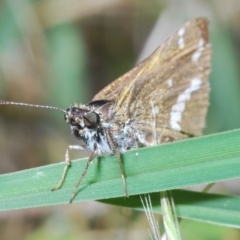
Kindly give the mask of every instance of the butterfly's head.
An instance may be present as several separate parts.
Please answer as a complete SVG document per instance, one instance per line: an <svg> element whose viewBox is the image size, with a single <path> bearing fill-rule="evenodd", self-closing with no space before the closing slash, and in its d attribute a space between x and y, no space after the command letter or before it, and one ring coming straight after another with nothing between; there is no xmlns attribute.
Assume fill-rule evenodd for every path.
<svg viewBox="0 0 240 240"><path fill-rule="evenodd" d="M100 119L99 114L98 114L92 110L92 108L85 105L79 105L77 106L72 106L67 109L64 115L65 121L71 125L72 132L76 135L75 136L78 138L82 138L81 133L82 131L86 129L91 130L89 129L93 130L97 129L100 124Z"/></svg>

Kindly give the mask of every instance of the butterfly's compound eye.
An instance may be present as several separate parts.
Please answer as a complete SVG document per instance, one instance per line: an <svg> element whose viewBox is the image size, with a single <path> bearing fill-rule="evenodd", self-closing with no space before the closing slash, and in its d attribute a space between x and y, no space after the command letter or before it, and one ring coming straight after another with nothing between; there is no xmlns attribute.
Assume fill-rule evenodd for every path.
<svg viewBox="0 0 240 240"><path fill-rule="evenodd" d="M100 118L98 114L94 112L89 112L85 114L84 115L84 122L85 126L91 129L97 128L98 127L100 122Z"/></svg>

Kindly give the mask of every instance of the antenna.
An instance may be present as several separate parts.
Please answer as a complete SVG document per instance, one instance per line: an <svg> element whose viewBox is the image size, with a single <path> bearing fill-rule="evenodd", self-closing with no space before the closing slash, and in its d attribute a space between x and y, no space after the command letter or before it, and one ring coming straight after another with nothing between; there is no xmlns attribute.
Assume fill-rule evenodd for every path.
<svg viewBox="0 0 240 240"><path fill-rule="evenodd" d="M8 101L0 100L0 105L14 105L23 106L32 107L41 108L50 109L59 110L65 113L67 112L63 109L57 107L44 105L31 104L18 102L12 102Z"/></svg>

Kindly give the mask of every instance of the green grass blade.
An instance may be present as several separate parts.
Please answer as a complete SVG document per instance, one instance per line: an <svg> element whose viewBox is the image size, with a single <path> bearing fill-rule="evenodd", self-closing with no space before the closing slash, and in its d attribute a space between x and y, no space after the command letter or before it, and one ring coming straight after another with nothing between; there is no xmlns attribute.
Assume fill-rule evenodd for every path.
<svg viewBox="0 0 240 240"><path fill-rule="evenodd" d="M205 183L215 182L240 177L240 131L237 130L223 133L164 145L150 148L144 148L129 152L123 155L124 165L129 195L133 195L175 189ZM86 159L79 161L73 161L72 165L68 173L62 189L55 192L50 191L58 182L65 163L55 164L0 176L0 211L43 206L68 203L75 185L86 163ZM96 200L125 196L120 176L118 163L115 156L103 156L100 161L97 161L91 165L87 174L82 183L81 188L74 201Z"/></svg>

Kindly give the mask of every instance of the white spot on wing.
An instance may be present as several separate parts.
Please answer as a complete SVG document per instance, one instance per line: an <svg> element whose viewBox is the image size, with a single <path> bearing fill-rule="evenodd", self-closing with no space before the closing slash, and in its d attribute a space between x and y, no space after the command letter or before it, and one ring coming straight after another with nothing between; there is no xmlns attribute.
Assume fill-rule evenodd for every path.
<svg viewBox="0 0 240 240"><path fill-rule="evenodd" d="M171 115L170 122L172 128L179 131L181 130L181 128L179 124L180 120L181 122L182 112L175 112L171 111Z"/></svg>
<svg viewBox="0 0 240 240"><path fill-rule="evenodd" d="M178 32L178 34L180 37L184 35L185 33L185 29L184 28L180 28Z"/></svg>
<svg viewBox="0 0 240 240"><path fill-rule="evenodd" d="M197 62L201 56L201 51L196 51L192 56L192 62Z"/></svg>
<svg viewBox="0 0 240 240"><path fill-rule="evenodd" d="M172 79L168 79L167 82L168 86L171 87L173 86L173 80Z"/></svg>
<svg viewBox="0 0 240 240"><path fill-rule="evenodd" d="M177 100L181 102L178 102L174 105L173 106L171 110L177 112L183 112L185 108L185 102L183 102L187 100L188 99L184 100L186 99L181 100L179 99Z"/></svg>
<svg viewBox="0 0 240 240"><path fill-rule="evenodd" d="M182 49L185 47L184 37L183 39L183 37L185 33L185 29L184 28L180 28L178 32L179 37L178 42L179 48Z"/></svg>
<svg viewBox="0 0 240 240"><path fill-rule="evenodd" d="M203 47L204 43L204 39L200 39L198 45L199 47Z"/></svg>
<svg viewBox="0 0 240 240"><path fill-rule="evenodd" d="M176 130L179 131L181 130L180 124L184 110L185 110L186 102L187 101L191 99L191 94L195 91L199 90L201 85L202 81L200 78L196 77L191 80L191 84L190 85L183 93L178 96L176 104L173 105L171 109L170 118L170 124L171 128Z"/></svg>
<svg viewBox="0 0 240 240"><path fill-rule="evenodd" d="M192 57L191 61L192 59L192 62L197 62L201 56L202 54L203 49L204 51L204 40L202 39L200 39L198 45L198 49L193 53Z"/></svg>
<svg viewBox="0 0 240 240"><path fill-rule="evenodd" d="M182 49L185 47L185 43L183 37L180 37L178 41L179 48Z"/></svg>

